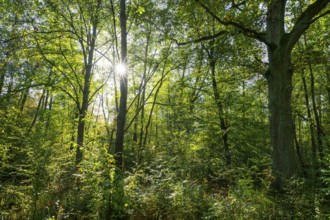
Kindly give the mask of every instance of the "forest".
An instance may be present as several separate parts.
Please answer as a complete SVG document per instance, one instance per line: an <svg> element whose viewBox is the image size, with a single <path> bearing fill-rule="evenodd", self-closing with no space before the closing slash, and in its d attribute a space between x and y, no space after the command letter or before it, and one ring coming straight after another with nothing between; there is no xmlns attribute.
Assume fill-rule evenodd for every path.
<svg viewBox="0 0 330 220"><path fill-rule="evenodd" d="M329 0L62 0L0 0L0 220L122 219L141 220L294 219L330 219L330 43Z"/></svg>

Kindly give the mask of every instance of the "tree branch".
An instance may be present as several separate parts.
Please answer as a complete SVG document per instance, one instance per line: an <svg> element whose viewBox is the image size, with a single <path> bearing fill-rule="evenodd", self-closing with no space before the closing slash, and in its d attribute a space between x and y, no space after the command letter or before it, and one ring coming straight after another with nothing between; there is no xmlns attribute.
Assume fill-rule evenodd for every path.
<svg viewBox="0 0 330 220"><path fill-rule="evenodd" d="M78 75L73 67L65 54L65 52L63 51L61 43L59 43L59 48L61 52L61 53L65 60L72 72L75 77L76 80L80 90L83 91L83 88L77 75Z"/></svg>
<svg viewBox="0 0 330 220"><path fill-rule="evenodd" d="M245 5L247 3L244 1L237 3L236 4L234 0L232 0L232 1L231 9L232 8L236 8L241 11L242 9L240 7L241 5Z"/></svg>
<svg viewBox="0 0 330 220"><path fill-rule="evenodd" d="M62 74L72 87L74 91L75 97L74 97L70 94L69 96L73 98L73 99L77 104L78 107L79 105L79 96L77 90L72 81L68 78L67 74L56 65L55 66L55 62L48 59L45 54L43 50L42 50L38 40L35 36L36 45L37 43L37 48L44 59L45 60L53 67L55 68Z"/></svg>
<svg viewBox="0 0 330 220"><path fill-rule="evenodd" d="M88 100L89 104L90 103L94 96L106 85L111 75L111 73L109 73L107 78L106 79L104 83L101 84L103 85L98 86L100 87L96 89L93 93Z"/></svg>
<svg viewBox="0 0 330 220"><path fill-rule="evenodd" d="M222 19L218 16L204 4L202 3L198 0L195 1L201 6L201 7L205 9L205 11L209 14L216 20L221 24L225 26L232 26L241 31L242 31L242 34L248 37L255 39L268 45L268 42L267 42L265 33L256 31L257 30L250 29L239 23L232 21L227 21Z"/></svg>
<svg viewBox="0 0 330 220"><path fill-rule="evenodd" d="M316 17L311 21L311 23L315 23L314 22L322 17L326 16L326 15L330 14L330 10L327 10L327 11Z"/></svg>
<svg viewBox="0 0 330 220"><path fill-rule="evenodd" d="M322 14L314 19L313 18L325 8L329 2L329 0L317 0L306 9L300 16L296 22L292 30L291 31L288 36L288 40L287 45L289 50L291 51L294 46L304 32L308 29L311 24L319 18L329 13L329 11L326 12Z"/></svg>
<svg viewBox="0 0 330 220"><path fill-rule="evenodd" d="M216 34L202 37L194 40L190 40L185 42L181 42L181 43L177 41L178 40L172 38L172 40L174 40L178 46L182 46L187 45L193 43L197 43L205 41L214 39L218 37L227 33L229 32L226 31L221 31L217 33Z"/></svg>

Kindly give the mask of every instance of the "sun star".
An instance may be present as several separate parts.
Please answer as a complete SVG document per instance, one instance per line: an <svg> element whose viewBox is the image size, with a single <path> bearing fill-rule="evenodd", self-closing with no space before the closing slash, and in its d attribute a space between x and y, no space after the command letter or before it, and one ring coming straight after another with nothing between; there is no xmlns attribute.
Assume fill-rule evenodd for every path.
<svg viewBox="0 0 330 220"><path fill-rule="evenodd" d="M122 63L118 63L117 65L116 63L115 69L116 73L120 75L121 76L122 76L126 74L126 65Z"/></svg>

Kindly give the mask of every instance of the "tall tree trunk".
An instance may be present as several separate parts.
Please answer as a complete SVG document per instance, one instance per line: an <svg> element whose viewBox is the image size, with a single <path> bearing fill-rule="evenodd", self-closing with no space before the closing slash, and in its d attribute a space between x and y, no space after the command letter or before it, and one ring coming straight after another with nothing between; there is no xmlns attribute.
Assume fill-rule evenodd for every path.
<svg viewBox="0 0 330 220"><path fill-rule="evenodd" d="M219 125L222 132L222 139L224 150L225 161L227 166L229 166L231 163L231 156L229 148L228 137L228 128L226 124L226 121L224 117L223 103L221 101L217 83L215 75L215 71L216 63L215 61L211 61L210 64L211 68L212 86L215 100L217 107L218 114L219 120Z"/></svg>
<svg viewBox="0 0 330 220"><path fill-rule="evenodd" d="M115 147L115 155L116 165L118 168L122 168L122 155L124 146L123 145L124 137L124 133L126 120L127 98L127 90L128 92L127 83L127 73L126 73L121 76L120 81L120 93L121 91L120 98L119 111L117 121L117 129ZM127 62L127 42L126 19L126 5L125 0L120 0L120 15L121 37L121 61L125 66Z"/></svg>
<svg viewBox="0 0 330 220"><path fill-rule="evenodd" d="M14 84L14 78L13 73L10 73L9 80L8 79L7 93L5 97L6 99L6 103L8 103L4 106L6 106L10 103L11 99L11 95Z"/></svg>
<svg viewBox="0 0 330 220"><path fill-rule="evenodd" d="M162 86L166 76L168 73L169 72L165 73L166 66L166 62L165 61L164 67L162 72L162 76L160 80L159 85L155 92L154 98L151 109L149 115L147 123L145 127L145 133L142 145L142 149L144 149L146 147L148 135L149 133L149 127L151 124L153 112L156 105L157 98L160 90Z"/></svg>
<svg viewBox="0 0 330 220"><path fill-rule="evenodd" d="M330 105L330 67L327 67L326 65L325 69L327 81L327 87L326 85L328 100L327 98L328 104L329 107ZM327 112L330 113L330 111Z"/></svg>
<svg viewBox="0 0 330 220"><path fill-rule="evenodd" d="M312 164L314 172L317 168L317 152L315 138L311 112L307 86L306 79L304 73L304 69L303 69L301 74L303 86L304 92L305 101L305 105L307 110L307 114L310 131L312 148Z"/></svg>
<svg viewBox="0 0 330 220"><path fill-rule="evenodd" d="M266 32L259 32L242 25L242 23L234 20L229 21L217 16L213 11L200 1L197 1L201 7L202 7L222 25L231 26L242 31L245 36L253 38L266 44L268 49L269 69L266 73L266 77L268 82L269 96L270 126L270 135L273 152L272 157L273 174L276 176L279 184L282 176L291 177L299 173L297 163L297 156L294 149L294 132L291 111L292 79L292 74L291 53L293 48L301 36L315 20L327 14L325 13L316 17L328 4L330 0L315 0L304 10L296 20L289 33L285 33L285 18L286 0L272 0L267 2L267 13Z"/></svg>
<svg viewBox="0 0 330 220"><path fill-rule="evenodd" d="M286 1L278 0L272 0L268 6L266 38L262 39L267 45L268 50L269 68L266 74L267 82L268 80L269 98L270 124L270 135L273 152L272 151L273 172L279 181L283 176L290 177L300 174L297 163L297 156L294 149L294 134L292 114L291 104L292 88L292 81L293 67L291 61L291 53L293 48L301 36L309 27L313 18L327 5L328 0L317 0L312 4L300 15L290 33L285 33L285 15Z"/></svg>
<svg viewBox="0 0 330 220"><path fill-rule="evenodd" d="M5 78L6 69L6 65L4 65L4 67L0 69L1 73L0 71L0 96L2 93L3 88L4 84Z"/></svg>
<svg viewBox="0 0 330 220"><path fill-rule="evenodd" d="M80 109L79 110L78 122L77 139L76 160L76 164L79 164L82 160L83 156L83 152L82 149L84 145L85 129L86 123L86 119L89 103L90 84L92 71L93 53L93 51L89 52L89 59L88 64L86 68L85 79L84 77L83 97L82 104ZM93 41L93 45L91 46L91 50L93 50L95 45L95 41Z"/></svg>
<svg viewBox="0 0 330 220"><path fill-rule="evenodd" d="M297 161L297 156L294 149L294 134L292 114L291 104L292 88L292 73L293 73L290 55L285 53L284 49L280 46L275 49L270 49L269 53L270 63L270 69L267 75L268 86L269 90L269 100L270 122L270 134L272 149L273 169L274 175L278 177L283 176L290 177L296 175L298 170Z"/></svg>
<svg viewBox="0 0 330 220"><path fill-rule="evenodd" d="M295 121L293 125L294 133L294 140L296 148L297 155L301 166L303 168L304 176L305 174L305 165L302 154L302 149L300 147L297 135L296 125Z"/></svg>
<svg viewBox="0 0 330 220"><path fill-rule="evenodd" d="M45 103L44 111L45 110L46 110L48 106L47 116L46 114L47 119L46 117L45 128L45 133L48 133L50 125L51 119L52 114L51 114L53 102L53 97L51 94L47 105L47 103ZM49 91L50 90L47 90L47 94Z"/></svg>
<svg viewBox="0 0 330 220"><path fill-rule="evenodd" d="M82 149L84 145L85 131L86 123L86 119L89 103L90 86L91 82L92 74L93 63L94 53L97 35L97 30L98 18L97 14L94 14L91 19L92 19L92 33L87 33L87 44L88 44L86 54L84 55L85 59L85 67L84 84L82 92L83 93L82 102L81 106L79 110L78 122L77 137L76 160L76 166L81 162L83 157L83 153ZM97 8L100 8L101 4L100 0L97 3ZM80 43L83 45L83 42Z"/></svg>
<svg viewBox="0 0 330 220"><path fill-rule="evenodd" d="M144 147L145 147L146 137L143 136L146 135L147 135L147 130L148 128L146 126L146 133L144 133L144 123L145 111L144 104L145 106L147 79L147 64L149 52L149 45L151 33L151 28L150 28L146 36L146 44L144 54L144 65L143 74L141 82L140 90L139 93L142 89L142 95L140 100L142 100L140 102L142 106L141 107L140 127L140 131L138 149L138 156L137 154L138 162L139 162L141 158L141 153Z"/></svg>
<svg viewBox="0 0 330 220"><path fill-rule="evenodd" d="M37 121L39 114L39 110L42 109L42 103L45 97L45 94L46 90L44 88L41 96L39 99L36 111L34 117L30 126L27 132L27 136L29 136L34 126Z"/></svg>
<svg viewBox="0 0 330 220"><path fill-rule="evenodd" d="M28 86L23 92L21 97L19 107L20 105L19 109L20 107L20 112L22 113L24 109L25 105L26 102L29 94L30 89L29 85ZM32 83L28 83L30 84Z"/></svg>
<svg viewBox="0 0 330 220"><path fill-rule="evenodd" d="M124 193L123 163L124 137L126 120L127 104L127 93L128 89L127 80L127 67L126 72L120 76L120 99L118 115L117 120L117 130L115 144L115 156L114 154L115 162L115 168L113 188L113 192L110 196L111 204L109 208L109 214L106 219L114 218L112 219L127 219L124 210L124 204L125 206L124 198L125 194ZM120 0L120 15L121 37L121 63L126 66L127 62L127 42L126 19L126 4L125 0Z"/></svg>
<svg viewBox="0 0 330 220"><path fill-rule="evenodd" d="M322 130L320 118L316 102L315 91L315 83L314 74L310 60L308 60L308 67L310 72L310 76L311 82L310 80L311 91L312 107L316 124L316 132L317 136L318 148L319 157L322 163L324 155L323 154L323 144L322 140L323 134L323 130Z"/></svg>

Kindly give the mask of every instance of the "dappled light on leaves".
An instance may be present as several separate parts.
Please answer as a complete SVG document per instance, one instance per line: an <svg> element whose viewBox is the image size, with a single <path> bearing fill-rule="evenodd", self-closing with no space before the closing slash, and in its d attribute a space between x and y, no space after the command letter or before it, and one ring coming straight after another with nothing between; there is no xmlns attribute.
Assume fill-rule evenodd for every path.
<svg viewBox="0 0 330 220"><path fill-rule="evenodd" d="M156 0L150 1L105 0L73 1L53 0L41 1L8 1L2 1L0 11L0 151L0 219L209 219L329 219L330 195L330 82L328 58L328 0L274 1L207 0L191 1Z"/></svg>

